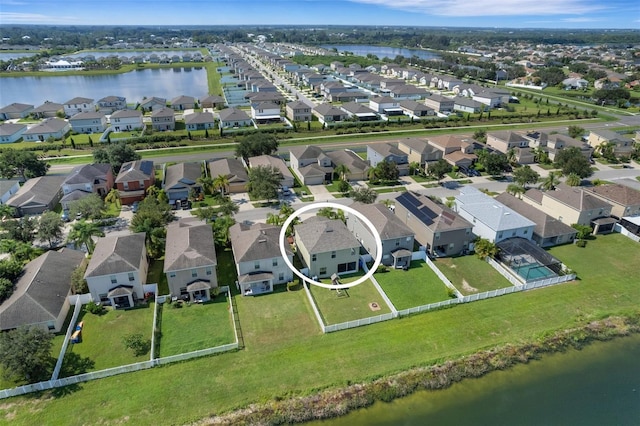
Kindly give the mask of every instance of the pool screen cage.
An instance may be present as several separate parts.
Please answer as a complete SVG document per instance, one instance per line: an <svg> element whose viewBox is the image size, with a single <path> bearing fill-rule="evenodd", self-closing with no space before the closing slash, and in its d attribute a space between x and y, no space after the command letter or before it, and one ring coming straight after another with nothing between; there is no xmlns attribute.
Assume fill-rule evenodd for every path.
<svg viewBox="0 0 640 426"><path fill-rule="evenodd" d="M549 270L556 275L563 275L563 266L560 260L554 257L531 241L521 238L512 238L496 243L499 248L498 260L520 275L527 279L529 275L551 275L549 274L540 274L541 271Z"/></svg>

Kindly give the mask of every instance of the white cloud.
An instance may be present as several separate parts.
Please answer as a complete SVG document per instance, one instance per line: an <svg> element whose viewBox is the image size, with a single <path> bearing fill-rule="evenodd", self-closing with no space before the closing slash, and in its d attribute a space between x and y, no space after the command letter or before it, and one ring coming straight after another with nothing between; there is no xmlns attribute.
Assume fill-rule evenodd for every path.
<svg viewBox="0 0 640 426"><path fill-rule="evenodd" d="M369 4L432 15L451 16L496 16L519 15L579 15L605 9L604 5L597 5L585 0L521 0L517 1L507 0L476 0L472 1L466 0L349 0L353 2Z"/></svg>
<svg viewBox="0 0 640 426"><path fill-rule="evenodd" d="M7 23L45 24L54 24L75 23L80 22L78 18L70 16L54 16L32 13L4 12L0 12L0 22Z"/></svg>
<svg viewBox="0 0 640 426"><path fill-rule="evenodd" d="M576 17L572 18L568 18L562 19L562 21L567 22L572 22L576 23L583 22L594 22L598 21L598 19L586 17Z"/></svg>

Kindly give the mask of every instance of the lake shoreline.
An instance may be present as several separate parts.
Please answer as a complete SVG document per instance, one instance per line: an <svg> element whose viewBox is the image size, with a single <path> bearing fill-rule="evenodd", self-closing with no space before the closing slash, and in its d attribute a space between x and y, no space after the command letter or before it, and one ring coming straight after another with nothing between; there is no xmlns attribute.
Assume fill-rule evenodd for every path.
<svg viewBox="0 0 640 426"><path fill-rule="evenodd" d="M276 425L328 419L343 416L355 410L367 407L379 401L386 402L409 395L422 390L435 390L444 389L464 379L481 377L493 371L508 369L519 364L525 364L532 360L539 359L544 355L562 352L571 349L578 349L595 342L605 341L640 333L640 311L623 316L613 316L587 323L580 327L550 333L531 341L518 344L510 344L478 352L429 367L419 367L384 377L365 383L354 384L343 388L327 390L309 396L284 399L277 399L261 404L253 404L248 407L219 416L202 419L197 425L220 424L228 425L247 424Z"/></svg>

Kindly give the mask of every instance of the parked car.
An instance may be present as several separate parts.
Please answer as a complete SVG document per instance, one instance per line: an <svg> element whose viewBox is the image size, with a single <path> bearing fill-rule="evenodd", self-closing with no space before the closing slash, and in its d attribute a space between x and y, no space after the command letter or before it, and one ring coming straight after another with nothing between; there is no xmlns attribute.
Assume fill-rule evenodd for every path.
<svg viewBox="0 0 640 426"><path fill-rule="evenodd" d="M70 218L67 211L64 211L61 216L61 220L64 222L70 222L71 219Z"/></svg>
<svg viewBox="0 0 640 426"><path fill-rule="evenodd" d="M131 210L133 213L137 213L139 207L139 203L140 202L136 201L132 204Z"/></svg>

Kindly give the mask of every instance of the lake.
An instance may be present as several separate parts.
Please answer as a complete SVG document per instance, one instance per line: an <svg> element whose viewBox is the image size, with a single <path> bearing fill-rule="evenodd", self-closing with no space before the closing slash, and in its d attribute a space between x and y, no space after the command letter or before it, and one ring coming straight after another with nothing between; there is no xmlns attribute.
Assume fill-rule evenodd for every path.
<svg viewBox="0 0 640 426"><path fill-rule="evenodd" d="M439 59L440 56L430 51L418 49L397 48L384 46L358 45L322 45L321 47L328 49L336 48L340 52L348 51L360 56L366 56L371 53L381 59L386 58L395 59L396 56L401 55L406 58L410 58L415 55L419 58L428 60L433 59Z"/></svg>
<svg viewBox="0 0 640 426"><path fill-rule="evenodd" d="M29 53L23 52L10 52L2 51L4 52L0 52L0 61L8 61L12 59L16 59L21 58L33 56L39 53L38 51L34 51Z"/></svg>
<svg viewBox="0 0 640 426"><path fill-rule="evenodd" d="M197 98L205 96L208 92L207 74L205 68L189 67L183 68L170 68L137 70L122 74L102 75L70 76L60 75L40 77L8 77L0 78L0 107L16 102L30 104L37 106L47 100L61 103L78 96L90 98L97 100L109 95L124 96L129 104L140 101L144 97L155 96L165 98L169 100L180 95L189 95Z"/></svg>
<svg viewBox="0 0 640 426"><path fill-rule="evenodd" d="M540 360L517 366L509 370L493 372L480 378L465 380L441 391L422 391L390 403L377 403L368 408L355 411L342 418L306 423L310 426L349 426L360 425L375 426L470 425L514 425L523 426L578 425L585 426L618 425L640 425L640 338L640 334L607 342L595 343L579 351L575 350L545 356Z"/></svg>

